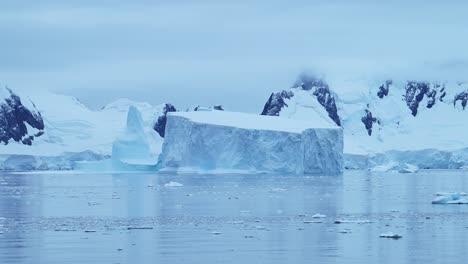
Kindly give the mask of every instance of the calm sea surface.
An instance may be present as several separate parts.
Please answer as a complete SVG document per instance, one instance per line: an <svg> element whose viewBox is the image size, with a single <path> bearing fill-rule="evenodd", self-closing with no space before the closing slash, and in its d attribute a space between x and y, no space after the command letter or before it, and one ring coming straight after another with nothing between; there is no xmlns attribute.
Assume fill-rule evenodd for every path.
<svg viewBox="0 0 468 264"><path fill-rule="evenodd" d="M468 192L468 171L426 171L412 174L354 172L348 171L342 176L221 175L91 174L0 174L0 263L212 263L409 263L468 263L468 205L431 205L435 192ZM403 237L398 240L379 238L381 233L395 232Z"/></svg>

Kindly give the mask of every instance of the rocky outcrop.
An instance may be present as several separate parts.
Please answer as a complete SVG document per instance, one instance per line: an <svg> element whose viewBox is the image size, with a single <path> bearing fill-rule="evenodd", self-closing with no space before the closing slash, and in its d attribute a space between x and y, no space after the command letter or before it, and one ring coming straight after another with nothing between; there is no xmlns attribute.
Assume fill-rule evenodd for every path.
<svg viewBox="0 0 468 264"><path fill-rule="evenodd" d="M171 112L175 112L178 110L171 104L166 104L164 108L163 109L163 115L159 116L153 128L163 139L165 136L165 131L167 120L167 113ZM188 108L185 112L200 111L224 111L224 107L221 105L215 105L210 107L206 107L198 105L197 106Z"/></svg>
<svg viewBox="0 0 468 264"><path fill-rule="evenodd" d="M224 107L221 105L216 105L209 107L208 107L197 105L198 106L191 107L186 110L187 112L196 111L214 111L212 110L224 111Z"/></svg>
<svg viewBox="0 0 468 264"><path fill-rule="evenodd" d="M405 88L406 92L404 98L408 107L411 111L413 116L417 115L420 104L425 97L427 101L426 108L432 108L436 104L437 100L442 101L446 95L445 89L445 85L437 83L422 82L416 81L408 81ZM441 94L438 96L436 95Z"/></svg>
<svg viewBox="0 0 468 264"><path fill-rule="evenodd" d="M458 101L460 101L461 105L464 111L466 107L468 102L468 90L463 92L462 92L456 95L453 103L455 107Z"/></svg>
<svg viewBox="0 0 468 264"><path fill-rule="evenodd" d="M165 136L165 130L167 119L167 113L171 112L175 112L177 111L175 107L171 104L165 104L165 106L163 109L163 115L159 116L153 128L163 139Z"/></svg>
<svg viewBox="0 0 468 264"><path fill-rule="evenodd" d="M341 126L341 121L339 117L334 94L332 93L328 84L324 79L320 78L311 75L301 74L293 87L294 88L300 88L307 91L313 91L313 95L315 95L319 103L324 107L328 114L331 119L339 126Z"/></svg>
<svg viewBox="0 0 468 264"><path fill-rule="evenodd" d="M386 82L379 87L379 92L378 90L377 96L382 99L389 94L390 87L393 83L393 81L391 80L387 80Z"/></svg>
<svg viewBox="0 0 468 264"><path fill-rule="evenodd" d="M364 124L369 136L373 135L372 134L373 125L378 122L377 118L373 117L371 110L365 109L365 114L361 119L362 123Z"/></svg>
<svg viewBox="0 0 468 264"><path fill-rule="evenodd" d="M43 119L40 113L32 102L31 103L29 108L23 105L21 98L10 89L6 87L0 100L0 142L6 145L10 143L11 140L27 145L31 145L36 137L39 137L44 134L44 130L45 128ZM36 132L28 130L28 126L37 130Z"/></svg>
<svg viewBox="0 0 468 264"><path fill-rule="evenodd" d="M264 106L263 110L261 114L262 115L275 116L279 116L280 112L283 107L288 106L285 102L285 99L289 99L293 97L294 93L291 91L281 91L276 93L272 93Z"/></svg>

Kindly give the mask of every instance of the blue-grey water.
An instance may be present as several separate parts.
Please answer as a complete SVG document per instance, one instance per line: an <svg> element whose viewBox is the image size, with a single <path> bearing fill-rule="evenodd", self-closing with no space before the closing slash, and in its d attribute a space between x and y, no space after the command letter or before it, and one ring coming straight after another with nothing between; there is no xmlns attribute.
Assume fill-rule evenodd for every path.
<svg viewBox="0 0 468 264"><path fill-rule="evenodd" d="M431 205L435 193L441 191L468 191L468 171L425 171L414 174L349 172L337 177L249 175L166 175L144 174L0 174L0 263L233 263L468 263L468 205ZM404 236L398 240L380 238L379 234L391 232ZM181 183L182 187L166 186L171 182ZM316 214L324 214L326 218L312 218Z"/></svg>

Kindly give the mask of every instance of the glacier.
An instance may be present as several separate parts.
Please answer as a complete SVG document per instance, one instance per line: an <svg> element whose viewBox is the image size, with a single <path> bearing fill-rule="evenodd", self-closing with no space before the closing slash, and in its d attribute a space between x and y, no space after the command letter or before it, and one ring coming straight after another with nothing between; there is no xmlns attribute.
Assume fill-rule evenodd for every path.
<svg viewBox="0 0 468 264"><path fill-rule="evenodd" d="M312 121L301 121L234 112L216 111L204 112L176 112L167 114L166 135L157 167L162 171L177 171L258 172L302 174L323 174L327 175L340 174L343 169L343 138L342 129L326 119L318 115L311 115Z"/></svg>

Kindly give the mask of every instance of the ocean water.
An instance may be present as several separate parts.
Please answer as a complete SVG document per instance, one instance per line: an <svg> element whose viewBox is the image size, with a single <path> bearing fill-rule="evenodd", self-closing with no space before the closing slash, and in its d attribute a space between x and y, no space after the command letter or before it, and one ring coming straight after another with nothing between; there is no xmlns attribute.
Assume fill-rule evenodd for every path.
<svg viewBox="0 0 468 264"><path fill-rule="evenodd" d="M0 263L257 263L468 263L468 205L431 205L435 192L468 192L468 172L457 170L448 171L425 171L413 174L379 173L348 171L342 176L222 175L96 174L51 173L35 174L0 174ZM401 239L380 238L380 234L390 232L402 235Z"/></svg>

